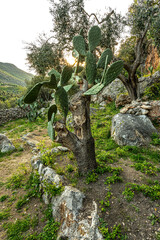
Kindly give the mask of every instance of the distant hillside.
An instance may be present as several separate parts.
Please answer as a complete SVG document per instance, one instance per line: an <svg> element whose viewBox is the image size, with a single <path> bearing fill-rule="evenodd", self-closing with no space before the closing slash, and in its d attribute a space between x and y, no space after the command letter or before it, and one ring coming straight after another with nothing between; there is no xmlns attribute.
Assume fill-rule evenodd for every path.
<svg viewBox="0 0 160 240"><path fill-rule="evenodd" d="M18 68L14 65L9 63L4 63L0 62L0 82L1 82L8 85L13 84L19 85L21 86L25 86L25 80L32 80L30 79L34 76L33 75L26 72Z"/></svg>

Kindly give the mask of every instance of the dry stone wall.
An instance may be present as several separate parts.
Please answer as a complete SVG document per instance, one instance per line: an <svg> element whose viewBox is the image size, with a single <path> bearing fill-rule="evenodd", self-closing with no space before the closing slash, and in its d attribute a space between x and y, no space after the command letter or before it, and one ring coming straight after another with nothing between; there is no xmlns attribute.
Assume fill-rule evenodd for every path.
<svg viewBox="0 0 160 240"><path fill-rule="evenodd" d="M0 125L1 125L9 121L17 119L26 117L27 111L27 109L23 110L22 108L18 107L17 108L13 108L0 110Z"/></svg>

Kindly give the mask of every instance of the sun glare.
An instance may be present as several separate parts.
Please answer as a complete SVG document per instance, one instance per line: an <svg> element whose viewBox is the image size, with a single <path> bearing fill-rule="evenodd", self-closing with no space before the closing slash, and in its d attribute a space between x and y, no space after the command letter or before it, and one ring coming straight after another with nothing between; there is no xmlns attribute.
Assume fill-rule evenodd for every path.
<svg viewBox="0 0 160 240"><path fill-rule="evenodd" d="M76 59L71 55L67 55L66 58L67 62L71 65L73 65L75 63Z"/></svg>

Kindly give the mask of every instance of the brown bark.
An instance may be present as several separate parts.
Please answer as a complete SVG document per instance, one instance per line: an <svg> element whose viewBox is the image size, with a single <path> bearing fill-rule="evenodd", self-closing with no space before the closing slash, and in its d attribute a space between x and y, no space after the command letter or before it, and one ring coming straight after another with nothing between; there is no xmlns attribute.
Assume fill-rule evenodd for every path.
<svg viewBox="0 0 160 240"><path fill-rule="evenodd" d="M137 100L135 99L140 98L139 84L137 74L136 72L141 63L143 54L143 46L144 40L148 30L149 25L149 21L148 21L145 26L145 28L141 35L137 40L135 52L135 56L136 56L134 63L131 65L130 65L125 62L124 63L124 67L125 69L128 73L128 78L127 78L122 74L121 74L117 77L122 81L126 88L130 97L133 100ZM119 60L118 59L114 57L115 60Z"/></svg>
<svg viewBox="0 0 160 240"><path fill-rule="evenodd" d="M74 154L76 158L78 167L78 171L82 174L87 172L96 168L97 166L95 155L95 147L94 140L91 133L90 118L90 97L88 96L84 96L82 91L81 91L74 96L71 101L70 108L72 115L73 121L74 133L70 132L66 127L64 123L58 122L56 123L55 128L56 133L57 131L57 136L56 141L66 147L70 149Z"/></svg>

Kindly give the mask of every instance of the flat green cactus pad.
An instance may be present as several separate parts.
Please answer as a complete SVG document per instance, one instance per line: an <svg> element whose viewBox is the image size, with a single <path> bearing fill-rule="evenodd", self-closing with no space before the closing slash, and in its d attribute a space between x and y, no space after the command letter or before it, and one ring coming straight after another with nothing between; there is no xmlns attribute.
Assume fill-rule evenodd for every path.
<svg viewBox="0 0 160 240"><path fill-rule="evenodd" d="M48 110L48 122L51 121L52 116L53 112L55 115L57 112L57 107L54 103L54 105L51 105Z"/></svg>
<svg viewBox="0 0 160 240"><path fill-rule="evenodd" d="M97 26L93 26L89 31L88 37L89 43L89 49L91 52L94 51L95 48L100 44L101 36L101 31L99 27Z"/></svg>
<svg viewBox="0 0 160 240"><path fill-rule="evenodd" d="M37 83L26 95L24 98L24 103L29 104L33 103L37 98L40 90L43 84L41 83Z"/></svg>
<svg viewBox="0 0 160 240"><path fill-rule="evenodd" d="M94 56L91 52L87 52L86 61L86 75L88 83L93 84L95 80L97 71L96 66L96 60Z"/></svg>
<svg viewBox="0 0 160 240"><path fill-rule="evenodd" d="M120 60L115 62L107 69L104 79L104 85L106 86L111 83L114 79L116 79L121 72L123 68L123 61Z"/></svg>
<svg viewBox="0 0 160 240"><path fill-rule="evenodd" d="M84 36L79 35L77 37L76 35L73 39L73 45L76 51L82 56L86 56L86 50L85 41L83 37Z"/></svg>
<svg viewBox="0 0 160 240"><path fill-rule="evenodd" d="M84 95L95 95L99 93L104 87L104 84L99 83L95 85L84 93Z"/></svg>
<svg viewBox="0 0 160 240"><path fill-rule="evenodd" d="M55 93L55 101L56 105L62 116L64 116L66 119L66 117L68 113L68 97L67 93L64 88L60 86Z"/></svg>
<svg viewBox="0 0 160 240"><path fill-rule="evenodd" d="M97 64L97 68L103 68L104 70L105 66L106 58L108 56L106 65L110 64L111 61L113 57L113 54L111 50L110 49L106 49L102 54Z"/></svg>
<svg viewBox="0 0 160 240"><path fill-rule="evenodd" d="M72 67L68 66L65 66L63 69L61 76L61 86L67 85L66 84L70 79L72 75L73 72Z"/></svg>

